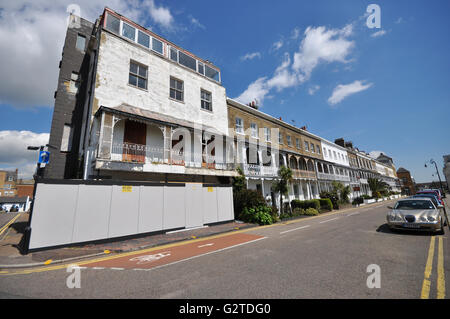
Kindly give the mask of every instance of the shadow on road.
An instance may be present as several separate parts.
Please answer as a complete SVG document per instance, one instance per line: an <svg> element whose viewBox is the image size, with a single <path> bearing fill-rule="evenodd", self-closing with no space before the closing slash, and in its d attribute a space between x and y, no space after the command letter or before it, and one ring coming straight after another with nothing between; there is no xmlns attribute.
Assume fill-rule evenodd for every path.
<svg viewBox="0 0 450 319"><path fill-rule="evenodd" d="M388 223L386 223L379 226L376 231L382 233L386 233L396 235L401 235L420 236L430 236L435 234L432 232L424 231L420 231L406 230L408 229L402 230L391 230L387 224Z"/></svg>
<svg viewBox="0 0 450 319"><path fill-rule="evenodd" d="M28 226L28 222L24 221L25 222L18 222L14 223L9 227L13 228L16 233L22 235L20 241L16 244L11 245L16 248L20 253L21 255L25 255L26 253L26 249L25 236L23 236L25 232L25 228Z"/></svg>

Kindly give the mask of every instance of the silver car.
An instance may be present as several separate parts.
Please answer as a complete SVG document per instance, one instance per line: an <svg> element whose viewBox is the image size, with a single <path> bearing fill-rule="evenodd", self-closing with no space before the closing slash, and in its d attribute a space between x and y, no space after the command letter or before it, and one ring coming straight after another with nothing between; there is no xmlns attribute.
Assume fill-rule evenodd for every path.
<svg viewBox="0 0 450 319"><path fill-rule="evenodd" d="M416 230L438 232L444 235L444 225L445 221L438 207L436 207L430 198L407 198L398 201L394 207L387 207L391 209L387 215L387 223L391 230L402 229Z"/></svg>

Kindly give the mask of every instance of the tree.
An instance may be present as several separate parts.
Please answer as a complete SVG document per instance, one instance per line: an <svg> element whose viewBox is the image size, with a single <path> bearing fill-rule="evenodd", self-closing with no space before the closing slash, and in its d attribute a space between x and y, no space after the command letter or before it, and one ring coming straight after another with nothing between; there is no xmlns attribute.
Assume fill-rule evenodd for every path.
<svg viewBox="0 0 450 319"><path fill-rule="evenodd" d="M234 177L232 179L233 192L236 193L247 188L246 185L246 181L244 173L240 167L236 167L238 168L236 169L239 175L240 176Z"/></svg>
<svg viewBox="0 0 450 319"><path fill-rule="evenodd" d="M349 196L351 192L350 186L345 186L341 183L336 181L333 181L332 183L333 193L334 191L337 195L338 193L339 201L342 203L348 203L349 201Z"/></svg>
<svg viewBox="0 0 450 319"><path fill-rule="evenodd" d="M279 178L272 186L272 190L276 193L280 193L280 216L283 212L283 195L287 195L288 193L288 186L290 182L291 184L293 177L293 173L291 169L282 165L279 169L278 174Z"/></svg>
<svg viewBox="0 0 450 319"><path fill-rule="evenodd" d="M371 190L372 194L385 192L389 190L389 185L385 182L377 178L368 178L368 182L370 190Z"/></svg>

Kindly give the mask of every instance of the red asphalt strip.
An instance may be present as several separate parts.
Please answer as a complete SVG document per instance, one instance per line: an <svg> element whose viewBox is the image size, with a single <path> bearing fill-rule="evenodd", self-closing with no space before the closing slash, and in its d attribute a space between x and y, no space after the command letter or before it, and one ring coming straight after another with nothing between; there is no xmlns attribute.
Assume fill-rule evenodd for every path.
<svg viewBox="0 0 450 319"><path fill-rule="evenodd" d="M207 253L212 252L229 247L260 239L265 237L251 234L241 233L222 237L197 241L190 243L144 253L138 253L122 257L113 258L108 260L101 261L83 265L83 267L119 268L130 269L147 269L175 262Z"/></svg>

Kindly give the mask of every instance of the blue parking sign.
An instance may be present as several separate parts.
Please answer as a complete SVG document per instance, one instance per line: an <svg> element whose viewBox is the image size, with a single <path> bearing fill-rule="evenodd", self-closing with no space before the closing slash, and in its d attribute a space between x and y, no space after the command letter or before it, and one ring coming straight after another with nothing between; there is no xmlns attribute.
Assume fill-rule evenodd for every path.
<svg viewBox="0 0 450 319"><path fill-rule="evenodd" d="M38 162L42 164L47 164L49 162L49 158L50 154L48 151L40 151L39 155L39 159Z"/></svg>

